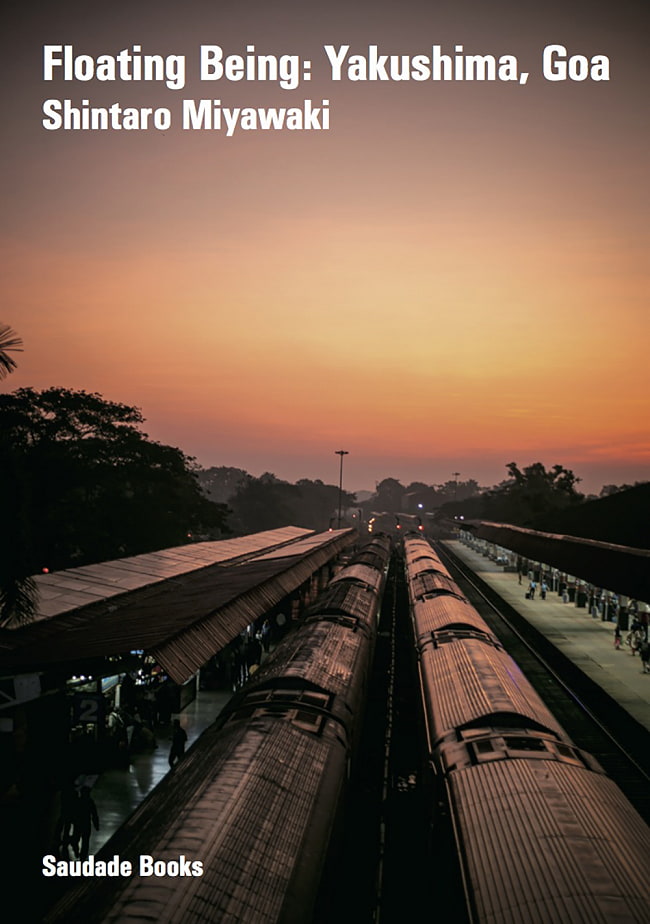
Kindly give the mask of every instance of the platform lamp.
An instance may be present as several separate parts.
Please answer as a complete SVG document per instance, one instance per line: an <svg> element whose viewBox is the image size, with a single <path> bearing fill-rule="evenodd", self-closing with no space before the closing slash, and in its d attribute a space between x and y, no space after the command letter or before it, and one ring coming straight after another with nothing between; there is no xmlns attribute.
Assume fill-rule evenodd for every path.
<svg viewBox="0 0 650 924"><path fill-rule="evenodd" d="M350 453L344 450L338 450L334 453L340 456L340 466L339 489L338 518L338 524L337 528L340 530L341 526L342 498L342 486L343 464L343 456Z"/></svg>

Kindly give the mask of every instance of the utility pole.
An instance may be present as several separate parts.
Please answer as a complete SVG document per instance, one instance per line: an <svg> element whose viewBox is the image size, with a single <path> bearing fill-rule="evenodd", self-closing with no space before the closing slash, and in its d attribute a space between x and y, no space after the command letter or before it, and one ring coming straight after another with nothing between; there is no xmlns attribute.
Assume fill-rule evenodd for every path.
<svg viewBox="0 0 650 924"><path fill-rule="evenodd" d="M453 472L452 475L454 476L455 480L454 497L454 501L458 500L457 499L458 478L461 473L459 472Z"/></svg>
<svg viewBox="0 0 650 924"><path fill-rule="evenodd" d="M344 450L339 450L334 453L340 456L340 467L339 490L338 517L338 524L337 528L340 529L341 527L342 499L343 468L343 456L350 453Z"/></svg>

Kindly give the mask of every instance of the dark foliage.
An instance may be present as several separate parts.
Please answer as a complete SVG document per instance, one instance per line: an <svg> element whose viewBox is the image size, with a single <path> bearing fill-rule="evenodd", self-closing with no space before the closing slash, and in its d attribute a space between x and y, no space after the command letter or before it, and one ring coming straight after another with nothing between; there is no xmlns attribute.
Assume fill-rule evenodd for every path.
<svg viewBox="0 0 650 924"><path fill-rule="evenodd" d="M535 523L535 528L545 531L556 532L637 548L650 549L650 483L640 483L634 486L608 493L603 497L549 516L540 517Z"/></svg>
<svg viewBox="0 0 650 924"><path fill-rule="evenodd" d="M542 463L536 462L520 470L514 461L506 466L510 477L497 487L488 492L461 502L446 504L440 511L441 516L451 517L463 515L466 519L485 519L533 528L542 516L552 519L560 512L581 504L585 498L576 489L579 480L572 471L557 464L547 470Z"/></svg>
<svg viewBox="0 0 650 924"><path fill-rule="evenodd" d="M214 466L207 469L198 469L196 474L201 489L206 496L213 501L221 503L228 503L243 482L250 477L246 471L237 467L221 466Z"/></svg>
<svg viewBox="0 0 650 924"><path fill-rule="evenodd" d="M7 615L10 601L19 601L16 583L46 568L53 570L145 552L186 542L190 535L208 531L221 532L225 526L225 507L210 502L200 492L190 459L178 449L153 442L139 428L144 419L137 408L105 400L100 395L60 388L38 391L28 387L0 397L0 473L3 489L3 547L0 562L0 586L4 589Z"/></svg>
<svg viewBox="0 0 650 924"><path fill-rule="evenodd" d="M319 480L300 479L295 485L280 480L270 473L265 473L259 479L247 475L228 502L234 513L234 523L238 531L246 533L290 525L319 530L337 526L339 494L338 487L325 484ZM344 491L342 495L342 510L354 504L354 495Z"/></svg>

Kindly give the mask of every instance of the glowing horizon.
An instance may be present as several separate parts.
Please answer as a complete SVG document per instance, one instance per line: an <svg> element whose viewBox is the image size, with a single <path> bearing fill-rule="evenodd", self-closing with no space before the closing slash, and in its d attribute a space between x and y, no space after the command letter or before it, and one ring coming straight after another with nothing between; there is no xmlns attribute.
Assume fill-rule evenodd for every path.
<svg viewBox="0 0 650 924"><path fill-rule="evenodd" d="M53 12L38 22L15 10L11 67L16 82L8 117L3 179L5 267L1 316L25 341L18 370L0 385L5 391L24 386L82 388L142 408L150 436L179 447L205 465L232 465L281 477L337 479L335 448L346 447L346 483L370 489L384 477L440 483L455 469L485 485L502 481L508 461L558 463L573 469L589 488L650 478L648 341L647 124L640 120L649 70L642 39L646 15L627 0L616 11L617 31L606 8L596 7L589 23L577 21L558 4L526 14L506 1L494 13L468 0L459 7L431 11L408 3L397 20L392 6L378 4L371 29L361 11L322 10L298 21L259 6L250 22L238 11L210 11L193 18L170 8L154 27L142 12L120 11L109 23L83 8L59 25ZM230 138L202 132L48 132L40 128L39 109L47 95L172 104L179 92L160 86L43 85L40 56L44 42L68 43L92 53L133 44L191 55L204 35L235 49L247 41L279 51L293 49L313 58L313 82L290 92L265 84L199 87L190 71L185 96L221 95L226 105L295 105L305 97L331 99L331 129L326 132L241 132ZM326 80L324 42L416 53L435 40L445 47L516 52L532 71L528 85L336 83ZM560 39L571 51L611 56L612 79L608 83L543 81L538 72L542 47Z"/></svg>

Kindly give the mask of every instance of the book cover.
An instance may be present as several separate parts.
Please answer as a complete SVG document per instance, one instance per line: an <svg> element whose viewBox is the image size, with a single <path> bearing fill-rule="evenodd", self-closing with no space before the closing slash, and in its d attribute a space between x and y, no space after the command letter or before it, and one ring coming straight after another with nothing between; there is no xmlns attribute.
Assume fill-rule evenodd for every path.
<svg viewBox="0 0 650 924"><path fill-rule="evenodd" d="M291 483L306 479L332 485L330 527L341 526L341 498L369 496L384 479L420 486L495 485L506 479L508 463L567 467L584 495L647 480L650 460L648 360L648 7L638 1L524 3L513 0L304 4L292 2L36 2L9 6L2 38L2 309L3 396L22 389L25 403L53 388L101 396L158 445L179 448L189 466L221 467ZM34 574L55 570L65 515L37 536L17 525L8 491L3 552L5 564L30 553ZM5 810L30 754L22 748L8 708L0 706ZM37 854L25 829L5 868L7 882ZM64 475L43 463L37 503L48 507L48 486ZM116 558L108 519L105 558Z"/></svg>

